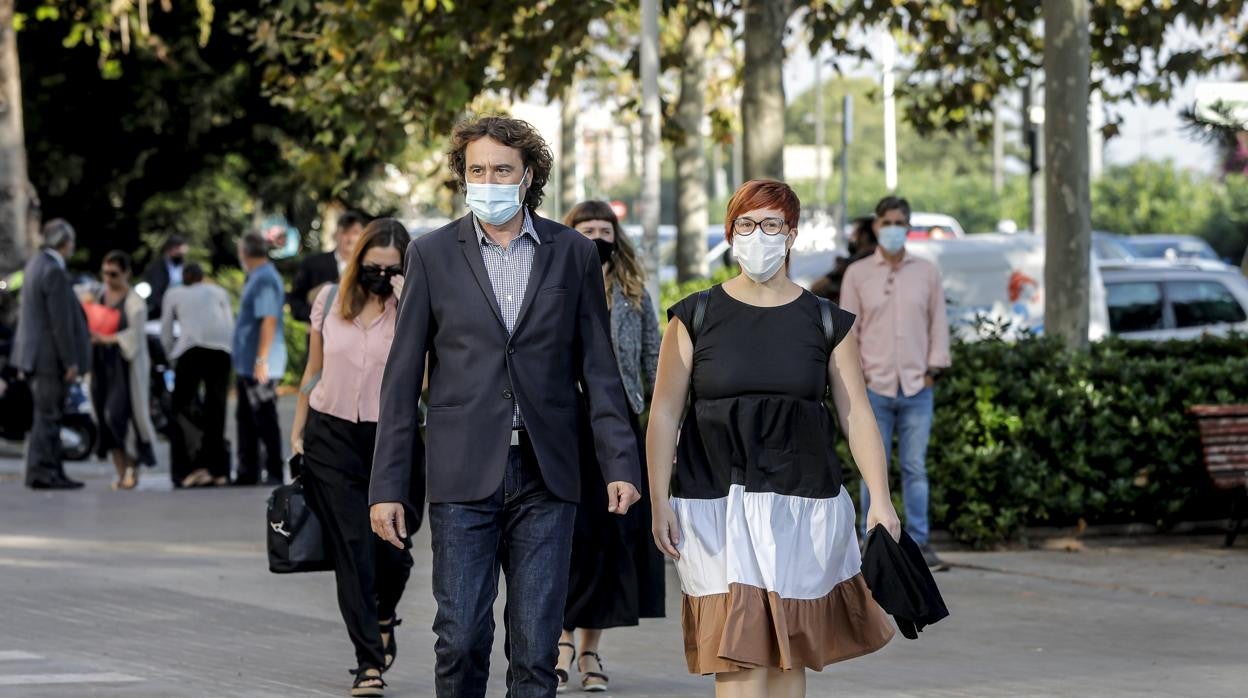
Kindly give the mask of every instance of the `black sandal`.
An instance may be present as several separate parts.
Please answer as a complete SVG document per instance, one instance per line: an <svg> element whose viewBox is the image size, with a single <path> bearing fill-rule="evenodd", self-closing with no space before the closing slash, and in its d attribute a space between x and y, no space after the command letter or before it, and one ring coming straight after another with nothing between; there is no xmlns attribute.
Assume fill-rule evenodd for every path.
<svg viewBox="0 0 1248 698"><path fill-rule="evenodd" d="M370 666L362 666L349 672L356 677L351 688L351 696L355 697L374 698L382 697L387 684L381 677L380 670ZM379 671L377 675L368 675L369 670Z"/></svg>
<svg viewBox="0 0 1248 698"><path fill-rule="evenodd" d="M379 628L381 633L389 635L389 640L383 644L383 659L386 663L381 670L383 673L389 670L397 657L397 644L394 629L402 623L401 619L396 618L389 622L385 622L379 621Z"/></svg>
<svg viewBox="0 0 1248 698"><path fill-rule="evenodd" d="M600 671L582 671L582 691L592 693L603 692L607 692L609 680L608 676ZM579 670L579 659L589 655L594 658L597 663L600 670L606 669L598 653L594 651L583 651L577 661ZM600 681L600 683L589 683L592 681Z"/></svg>
<svg viewBox="0 0 1248 698"><path fill-rule="evenodd" d="M556 667L554 671L558 679L557 692L563 693L567 690L570 678L568 671L560 668ZM576 648L574 644L566 642L558 642L557 647L567 647L572 649L572 661L574 664L577 660Z"/></svg>

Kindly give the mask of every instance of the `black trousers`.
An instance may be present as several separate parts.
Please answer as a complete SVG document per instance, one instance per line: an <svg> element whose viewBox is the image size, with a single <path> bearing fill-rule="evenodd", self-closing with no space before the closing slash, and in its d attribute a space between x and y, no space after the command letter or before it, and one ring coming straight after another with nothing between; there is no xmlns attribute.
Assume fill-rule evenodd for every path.
<svg viewBox="0 0 1248 698"><path fill-rule="evenodd" d="M242 483L255 483L259 478L260 447L263 443L265 454L265 469L270 480L276 482L283 481L283 452L275 398L253 403L248 394L259 385L254 378L240 375L236 381L237 393L236 415L238 444L238 465L235 481ZM274 387L271 380L269 388Z"/></svg>
<svg viewBox="0 0 1248 698"><path fill-rule="evenodd" d="M353 423L311 410L304 430L304 468L301 476L307 501L320 520L334 565L339 606L355 651L358 666L384 667L384 655L378 621L392 619L406 586L413 562L410 552L393 547L372 533L369 516L368 489L377 423Z"/></svg>
<svg viewBox="0 0 1248 698"><path fill-rule="evenodd" d="M204 468L214 477L229 477L229 456L226 448L225 428L231 359L228 352L195 346L183 353L177 360L174 389L172 399L174 422L170 431L171 453L171 478L176 487L192 471Z"/></svg>
<svg viewBox="0 0 1248 698"><path fill-rule="evenodd" d="M35 374L28 377L32 398L34 415L30 433L27 438L25 484L30 487L37 482L48 483L64 477L64 473L60 437L60 425L62 420L67 387L61 376L50 374Z"/></svg>

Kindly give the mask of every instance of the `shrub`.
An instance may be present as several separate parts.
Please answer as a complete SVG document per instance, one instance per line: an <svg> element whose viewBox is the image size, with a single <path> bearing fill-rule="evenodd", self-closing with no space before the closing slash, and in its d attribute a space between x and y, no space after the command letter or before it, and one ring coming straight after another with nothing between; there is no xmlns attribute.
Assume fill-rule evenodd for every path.
<svg viewBox="0 0 1248 698"><path fill-rule="evenodd" d="M1181 520L1206 520L1224 515L1226 502L1207 485L1195 426L1186 411L1192 404L1248 401L1248 341L1235 337L1145 344L1110 338L1082 352L1068 353L1054 337L1032 337L1011 344L998 339L953 346L953 366L940 380L928 462L934 526L946 529L957 539L980 548L1019 538L1027 525L1146 522L1166 528Z"/></svg>

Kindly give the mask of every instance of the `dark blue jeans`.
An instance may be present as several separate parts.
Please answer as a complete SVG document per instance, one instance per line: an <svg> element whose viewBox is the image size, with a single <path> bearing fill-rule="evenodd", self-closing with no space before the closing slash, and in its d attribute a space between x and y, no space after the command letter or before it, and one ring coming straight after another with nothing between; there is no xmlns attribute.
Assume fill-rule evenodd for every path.
<svg viewBox="0 0 1248 698"><path fill-rule="evenodd" d="M925 545L929 538L928 506L929 502L929 485L925 462L933 417L933 389L925 388L918 393L908 397L899 392L896 397L888 397L869 390L868 396L883 438L886 463L890 463L894 431L898 433L905 529L918 545ZM861 499L860 526L865 537L866 520L870 499L865 482L861 486Z"/></svg>
<svg viewBox="0 0 1248 698"><path fill-rule="evenodd" d="M493 605L497 595L500 567L508 582L505 617L508 698L531 698L555 696L557 682L554 671L567 591L575 504L555 498L544 484L531 448L525 439L523 445L510 448L504 480L494 495L485 500L463 503L430 503L429 518L433 552L432 587L438 607L435 619L436 692L439 698L485 697L494 629Z"/></svg>

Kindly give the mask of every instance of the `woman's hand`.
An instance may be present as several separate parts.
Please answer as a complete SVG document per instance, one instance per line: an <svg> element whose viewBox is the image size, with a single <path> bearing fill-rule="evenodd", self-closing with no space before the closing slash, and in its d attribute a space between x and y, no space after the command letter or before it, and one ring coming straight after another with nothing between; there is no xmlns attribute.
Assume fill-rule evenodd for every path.
<svg viewBox="0 0 1248 698"><path fill-rule="evenodd" d="M901 525L894 507L890 499L884 497L881 501L872 496L867 516L867 529L869 533L877 525L883 525L893 539L898 542L901 532Z"/></svg>
<svg viewBox="0 0 1248 698"><path fill-rule="evenodd" d="M667 557L677 561L681 557L678 548L680 541L679 523L675 512L668 501L652 506L653 513L652 518L652 535L659 550Z"/></svg>
<svg viewBox="0 0 1248 698"><path fill-rule="evenodd" d="M394 290L394 294L396 298L401 297L404 286L404 277L401 273L396 275L391 276L389 280Z"/></svg>
<svg viewBox="0 0 1248 698"><path fill-rule="evenodd" d="M300 455L304 455L304 448L302 435L292 434L290 443L292 453Z"/></svg>

